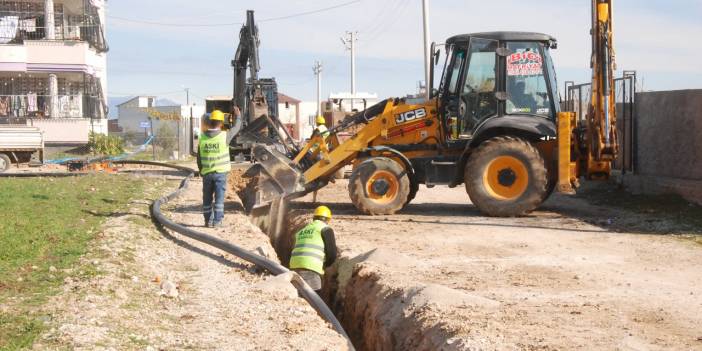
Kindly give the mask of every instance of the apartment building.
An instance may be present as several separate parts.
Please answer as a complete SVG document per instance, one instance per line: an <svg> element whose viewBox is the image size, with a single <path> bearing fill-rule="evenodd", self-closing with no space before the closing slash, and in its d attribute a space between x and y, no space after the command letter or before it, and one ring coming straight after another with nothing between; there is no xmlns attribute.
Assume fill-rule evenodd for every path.
<svg viewBox="0 0 702 351"><path fill-rule="evenodd" d="M107 134L106 56L108 49L105 37L105 0L0 0L0 124L23 124L37 126L43 131L46 144L51 146L78 145L87 143L90 132Z"/></svg>

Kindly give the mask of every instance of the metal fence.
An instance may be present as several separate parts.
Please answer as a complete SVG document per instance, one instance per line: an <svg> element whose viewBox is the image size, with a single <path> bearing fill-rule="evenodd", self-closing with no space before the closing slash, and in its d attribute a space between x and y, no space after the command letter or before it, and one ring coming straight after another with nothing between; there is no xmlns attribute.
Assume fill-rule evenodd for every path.
<svg viewBox="0 0 702 351"><path fill-rule="evenodd" d="M32 73L2 72L0 76L0 123L24 123L24 120L32 118L80 118L101 119L107 115L107 105L102 93L102 87L100 79L84 73L61 73L57 74L55 94L50 87L51 83L49 75L45 73Z"/></svg>
<svg viewBox="0 0 702 351"><path fill-rule="evenodd" d="M181 119L183 120L163 121L149 121L153 124L153 128L145 128L141 131L136 131L110 132L110 135L114 135L120 137L124 141L126 148L133 149L144 144L147 140L151 140L147 148L141 152L140 159L165 160L174 160L187 158L191 153L191 142L192 134L189 119Z"/></svg>
<svg viewBox="0 0 702 351"><path fill-rule="evenodd" d="M623 173L634 172L636 168L636 151L637 147L636 128L636 86L637 80L635 71L624 71L623 76L615 79L615 94L617 118L617 125L620 147L619 154L614 163L614 169L620 170ZM590 103L591 93L591 83L579 84L570 81L565 83L565 92L566 98L563 104L563 108L567 111L575 112L577 120L584 123L586 119Z"/></svg>
<svg viewBox="0 0 702 351"><path fill-rule="evenodd" d="M102 118L101 108L103 103L100 97L79 94L77 95L58 95L53 98L48 95L26 94L28 95L0 95L0 118ZM53 117L50 113L52 104L55 110Z"/></svg>

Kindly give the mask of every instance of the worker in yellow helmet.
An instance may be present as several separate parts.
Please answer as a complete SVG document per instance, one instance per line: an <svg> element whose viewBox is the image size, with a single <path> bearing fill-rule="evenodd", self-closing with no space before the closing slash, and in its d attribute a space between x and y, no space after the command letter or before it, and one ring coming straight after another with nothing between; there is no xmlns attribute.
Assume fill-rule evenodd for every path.
<svg viewBox="0 0 702 351"><path fill-rule="evenodd" d="M332 216L331 211L327 206L319 206L314 212L313 221L295 234L295 243L292 250L290 261L290 268L298 273L312 289L319 293L322 288L322 277L324 274L324 269L332 264L336 260L337 252L334 231L329 225Z"/></svg>
<svg viewBox="0 0 702 351"><path fill-rule="evenodd" d="M317 135L321 135L323 139L323 140L327 141L326 140L330 134L330 132L326 126L326 121L324 117L320 115L318 115L315 120L316 124L316 128L315 128L311 137L312 138L313 138ZM312 146L311 151L316 151L319 147L319 143L316 143Z"/></svg>
<svg viewBox="0 0 702 351"><path fill-rule="evenodd" d="M224 112L215 109L209 116L206 122L206 130L199 137L199 141L197 157L197 162L203 184L203 213L205 226L212 227L221 227L223 222L224 212L224 200L228 174L231 170L229 147L227 141L226 132L222 130L224 119Z"/></svg>
<svg viewBox="0 0 702 351"><path fill-rule="evenodd" d="M331 134L326 126L326 121L324 117L320 115L319 114L316 118L316 127L313 133L317 133L321 135L326 141L326 138Z"/></svg>

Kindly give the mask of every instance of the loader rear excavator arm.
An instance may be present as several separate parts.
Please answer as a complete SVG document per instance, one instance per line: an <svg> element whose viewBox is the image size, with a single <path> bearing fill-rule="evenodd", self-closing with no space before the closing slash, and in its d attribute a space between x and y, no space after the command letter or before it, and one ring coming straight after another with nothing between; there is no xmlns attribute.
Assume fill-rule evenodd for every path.
<svg viewBox="0 0 702 351"><path fill-rule="evenodd" d="M234 72L233 93L234 105L242 108L245 106L246 94L247 70L250 69L250 80L257 80L260 67L258 48L260 41L258 34L258 29L255 23L253 11L248 10L246 22L242 27L239 34L239 43L232 64Z"/></svg>
<svg viewBox="0 0 702 351"><path fill-rule="evenodd" d="M592 54L591 61L592 75L590 104L584 121L576 120L575 112L561 112L558 117L558 188L560 192L571 193L578 184L578 179L583 176L589 179L608 179L611 173L611 166L619 150L616 123L616 110L614 89L615 54L613 42L613 31L612 0L592 0Z"/></svg>

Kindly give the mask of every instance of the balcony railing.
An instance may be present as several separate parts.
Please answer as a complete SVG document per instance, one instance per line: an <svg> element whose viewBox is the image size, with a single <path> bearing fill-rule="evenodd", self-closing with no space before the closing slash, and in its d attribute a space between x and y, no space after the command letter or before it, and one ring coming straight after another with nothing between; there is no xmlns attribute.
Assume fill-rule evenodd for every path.
<svg viewBox="0 0 702 351"><path fill-rule="evenodd" d="M80 94L74 95L57 95L53 97L49 95L26 94L22 95L0 95L0 124L5 123L14 123L31 118L80 118L99 119L106 117L105 104L101 97Z"/></svg>
<svg viewBox="0 0 702 351"><path fill-rule="evenodd" d="M22 44L26 40L55 40L59 41L72 40L87 42L92 48L99 52L105 52L108 50L107 45L102 27L99 17L95 16L77 16L81 19L74 24L66 24L59 22L60 24L54 26L54 39L46 39L47 26L46 28L40 18L23 18L20 16L11 15L9 16L0 17L0 44Z"/></svg>

